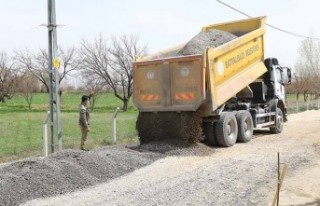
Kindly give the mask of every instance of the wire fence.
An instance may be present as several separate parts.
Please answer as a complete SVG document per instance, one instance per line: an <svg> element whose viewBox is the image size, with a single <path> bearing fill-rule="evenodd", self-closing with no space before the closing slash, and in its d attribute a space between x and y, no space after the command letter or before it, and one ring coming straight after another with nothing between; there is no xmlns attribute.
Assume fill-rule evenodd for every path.
<svg viewBox="0 0 320 206"><path fill-rule="evenodd" d="M311 99L313 100L307 99L309 100L305 101L302 99L296 100L292 100L288 101L287 105L288 107L288 113L290 114L302 112L310 110L319 110L320 108L320 98L316 99Z"/></svg>
<svg viewBox="0 0 320 206"><path fill-rule="evenodd" d="M112 119L112 114L110 113L105 114L97 113L92 113L90 123L90 131L88 135L88 139L86 143L88 149L94 149L105 145L109 145L113 144ZM117 144L126 143L133 143L138 141L137 134L135 127L135 125L137 114L135 113L126 113L122 112L117 115L116 121L116 130ZM75 131L71 132L69 128L64 128L64 133L63 148L78 149L80 144L80 129L78 125L75 126Z"/></svg>
<svg viewBox="0 0 320 206"><path fill-rule="evenodd" d="M4 128L0 134L0 162L32 156L41 156L42 154L43 143L42 136L42 123L45 113L35 112L26 113L25 111L20 113L15 113L1 114L0 122L1 128ZM93 112L91 115L91 130L88 137L87 146L88 149L95 149L105 145L109 145L112 144L112 113L108 112ZM116 130L117 136L117 144L126 143L137 143L138 141L137 132L135 126L138 111L130 111L128 112L120 112L117 118ZM78 149L80 145L80 129L78 123L78 113L63 113L62 115L63 149ZM312 100L304 101L302 98L298 100L291 98L288 102L288 113L291 114L311 110L320 110L320 98ZM50 153L50 145L48 145L49 155ZM48 144L50 144L50 139L48 139ZM55 144L57 144L57 139L55 139ZM57 151L57 146L55 146L55 151ZM47 138L51 138L49 134Z"/></svg>
<svg viewBox="0 0 320 206"><path fill-rule="evenodd" d="M9 113L1 114L0 123L1 128L4 128L0 134L0 162L8 161L33 156L42 156L43 140L43 130L42 125L43 119L46 114L45 112L22 112L20 113ZM108 112L92 112L90 122L91 131L89 132L88 139L86 143L86 147L91 150L103 146L112 144L112 113ZM62 113L62 143L63 149L79 149L80 145L81 135L80 129L78 123L79 113ZM117 117L117 125L116 129L117 139L117 144L126 143L134 143L138 142L137 131L136 133L135 124L137 116L137 112L129 111L131 112L120 112ZM54 145L55 151L59 151L57 146L58 140L55 130L54 141ZM50 134L48 134L48 152L51 153L51 144ZM47 127L51 124L48 122ZM56 131L56 125L54 127Z"/></svg>

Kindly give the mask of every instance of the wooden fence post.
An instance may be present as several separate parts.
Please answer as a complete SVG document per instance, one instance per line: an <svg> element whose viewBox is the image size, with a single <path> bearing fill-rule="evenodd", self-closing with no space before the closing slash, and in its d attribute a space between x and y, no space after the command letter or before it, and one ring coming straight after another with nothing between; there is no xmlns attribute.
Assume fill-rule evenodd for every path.
<svg viewBox="0 0 320 206"><path fill-rule="evenodd" d="M274 197L272 204L272 206L276 206L275 205L279 206L280 192L280 191L284 178L287 168L287 164L286 166L285 164L283 168L281 172L280 170L280 154L278 151L278 179L277 190Z"/></svg>

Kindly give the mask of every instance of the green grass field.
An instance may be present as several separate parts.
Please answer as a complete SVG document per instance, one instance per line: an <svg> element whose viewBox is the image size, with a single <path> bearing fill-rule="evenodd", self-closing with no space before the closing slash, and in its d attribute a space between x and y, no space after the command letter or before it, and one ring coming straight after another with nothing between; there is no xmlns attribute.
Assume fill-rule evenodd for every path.
<svg viewBox="0 0 320 206"><path fill-rule="evenodd" d="M5 103L0 103L0 126L1 130L0 137L0 162L24 157L32 155L42 155L42 122L48 109L48 94L36 94L34 98L31 111L29 111L26 103L22 96L18 95ZM96 107L91 113L91 119L90 123L91 129L87 143L88 149L93 149L104 145L111 144L112 140L111 124L112 114L115 107L121 107L122 103L111 94L104 94L97 100ZM62 109L62 124L63 148L78 148L80 144L80 131L78 123L79 116L78 111L81 94L76 94L71 93L67 94L63 94L61 103ZM137 112L133 107L131 102L129 111L125 112L120 112L117 118L117 143L128 142L138 142L136 135L135 124ZM54 142L57 144L57 137Z"/></svg>
<svg viewBox="0 0 320 206"><path fill-rule="evenodd" d="M287 97L287 102L288 112L289 114L306 111L307 110L319 109L320 105L320 100L316 99L311 99L307 102L304 101L303 96L304 95L300 95L298 102L296 99L296 95L294 94L288 94Z"/></svg>
<svg viewBox="0 0 320 206"><path fill-rule="evenodd" d="M109 93L98 96L97 102L93 111L102 112L112 112L115 107L121 107L122 103L119 99L115 98L112 93ZM22 95L17 94L14 98L4 103L0 103L0 113L13 112L25 112L29 111L27 103ZM79 105L80 103L80 99L83 94L82 93L76 94L78 93L64 93L61 98L61 110L64 112L78 112ZM43 112L49 110L49 98L48 94L44 93L38 93L34 95L31 107L31 112ZM129 112L135 110L131 101L129 107Z"/></svg>

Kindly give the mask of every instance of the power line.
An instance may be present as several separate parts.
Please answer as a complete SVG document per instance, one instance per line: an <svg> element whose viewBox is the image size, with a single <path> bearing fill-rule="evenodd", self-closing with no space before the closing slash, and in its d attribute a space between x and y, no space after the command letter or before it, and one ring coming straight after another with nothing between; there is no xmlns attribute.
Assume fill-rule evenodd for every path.
<svg viewBox="0 0 320 206"><path fill-rule="evenodd" d="M253 18L251 16L235 8L230 5L223 2L219 0L215 0L218 2L226 6L227 7L231 8L232 10L237 11L237 12L242 14L250 18Z"/></svg>
<svg viewBox="0 0 320 206"><path fill-rule="evenodd" d="M306 38L308 39L320 41L320 39L319 38L311 37L299 34L289 31L286 30L272 25L267 23L266 24L266 25L272 28L287 34L301 38ZM253 17L247 14L248 13L243 12L238 9L237 9L234 7L220 0L216 0L216 1L233 10L241 14L250 18L251 18Z"/></svg>

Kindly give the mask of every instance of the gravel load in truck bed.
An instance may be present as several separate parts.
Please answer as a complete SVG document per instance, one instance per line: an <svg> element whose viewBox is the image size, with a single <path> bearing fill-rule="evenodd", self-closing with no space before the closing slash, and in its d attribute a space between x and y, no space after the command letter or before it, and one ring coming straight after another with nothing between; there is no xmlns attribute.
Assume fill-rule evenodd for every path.
<svg viewBox="0 0 320 206"><path fill-rule="evenodd" d="M237 36L228 32L223 31L214 29L207 31L202 31L191 39L177 54L177 56L181 56L197 54L202 54L205 50L207 47L214 48L226 43L236 38L237 38Z"/></svg>
<svg viewBox="0 0 320 206"><path fill-rule="evenodd" d="M202 31L200 32L187 42L174 47L163 50L151 55L146 57L145 59L148 60L156 59L173 57L199 54L203 54L206 48L208 47L215 48L236 38L237 38L237 36L228 32L223 31L214 29L212 29L208 31Z"/></svg>

